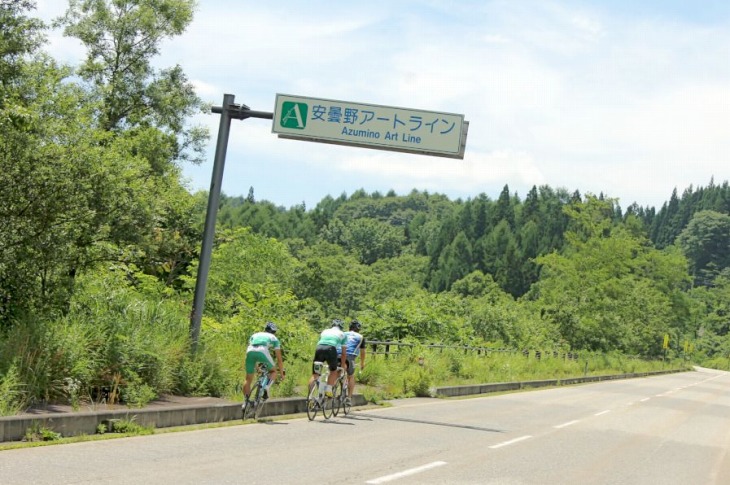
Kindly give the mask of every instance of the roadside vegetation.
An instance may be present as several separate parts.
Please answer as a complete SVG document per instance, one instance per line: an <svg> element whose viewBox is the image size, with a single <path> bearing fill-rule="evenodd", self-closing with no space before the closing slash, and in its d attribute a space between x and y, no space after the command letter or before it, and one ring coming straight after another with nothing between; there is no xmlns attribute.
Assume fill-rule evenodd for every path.
<svg viewBox="0 0 730 485"><path fill-rule="evenodd" d="M302 395L317 335L333 318L360 319L366 339L413 343L397 356L370 358L359 389L372 400L426 393L433 386L576 376L592 373L632 372L698 363L726 370L730 369L730 187L727 182L675 191L660 209L630 205L624 211L614 198L546 186L535 187L522 197L505 187L495 199L483 193L464 201L415 190L406 195L359 192L324 197L315 207L280 207L254 197L222 197L198 350L191 353L189 319L208 194L187 191L180 167L201 161L209 134L189 120L207 110L179 65L158 69L153 62L164 42L183 32L193 21L193 0L74 1L58 24L86 47L88 56L77 66L62 65L43 52L45 25L32 17L33 1L11 0L0 3L0 148L0 390L0 415L14 414L35 403L64 402L76 408L101 401L141 407L162 394L239 397L247 338L270 320L278 324L290 377L274 389L274 395ZM425 348L430 344L492 348L488 356ZM568 353L580 355L577 360L561 358Z"/></svg>

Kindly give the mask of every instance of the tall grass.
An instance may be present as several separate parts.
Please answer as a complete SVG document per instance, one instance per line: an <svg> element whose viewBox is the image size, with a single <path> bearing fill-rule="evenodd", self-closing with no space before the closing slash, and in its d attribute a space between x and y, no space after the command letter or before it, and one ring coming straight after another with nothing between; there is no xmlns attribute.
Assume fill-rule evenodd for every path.
<svg viewBox="0 0 730 485"><path fill-rule="evenodd" d="M143 406L160 395L170 393L195 396L215 396L240 399L244 373L243 364L248 337L263 326L262 315L254 309L244 309L224 322L204 319L198 352L191 356L189 344L189 302L148 281L141 285L125 271L111 269L80 277L68 313L57 319L26 318L0 337L0 414L14 414L33 402L67 402L77 407L85 403L122 402L132 406ZM666 364L621 356L582 354L578 360L547 354L538 360L534 355L496 351L480 355L453 349L437 349L415 346L405 348L398 354L389 356L368 354L366 369L357 376L357 391L372 401L401 397L430 395L432 387L453 385L573 377L585 375L641 372L666 368ZM283 344L287 379L272 388L273 397L305 396L318 332L294 314L276 319L281 329L278 335Z"/></svg>
<svg viewBox="0 0 730 485"><path fill-rule="evenodd" d="M5 375L3 382L22 382L23 392L22 407L38 402L68 402L74 404L82 402L124 402L133 406L142 406L161 394L178 392L209 395L222 394L228 383L219 383L222 366L216 355L203 350L194 358L190 356L187 316L189 309L176 300L164 297L162 293L145 295L119 282L120 274L109 272L104 274L81 277L68 314L58 319L27 319L16 324L0 341L0 376ZM19 407L16 399L13 406Z"/></svg>
<svg viewBox="0 0 730 485"><path fill-rule="evenodd" d="M19 373L16 365L12 364L6 372L0 376L0 416L7 416L16 414L22 410L27 402L22 383L19 378Z"/></svg>

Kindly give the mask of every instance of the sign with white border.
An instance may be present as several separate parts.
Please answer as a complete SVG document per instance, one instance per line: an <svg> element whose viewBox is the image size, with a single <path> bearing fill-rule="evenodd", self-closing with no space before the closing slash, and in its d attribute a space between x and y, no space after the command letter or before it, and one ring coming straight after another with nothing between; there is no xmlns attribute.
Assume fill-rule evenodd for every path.
<svg viewBox="0 0 730 485"><path fill-rule="evenodd" d="M277 94L273 116L272 132L283 138L327 143L463 159L468 128L468 124L463 115L343 101Z"/></svg>

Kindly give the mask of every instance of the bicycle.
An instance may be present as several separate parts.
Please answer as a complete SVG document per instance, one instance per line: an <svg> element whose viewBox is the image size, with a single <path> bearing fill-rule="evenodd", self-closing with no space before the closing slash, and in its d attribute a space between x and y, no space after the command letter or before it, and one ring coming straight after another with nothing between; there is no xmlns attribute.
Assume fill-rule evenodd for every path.
<svg viewBox="0 0 730 485"><path fill-rule="evenodd" d="M333 415L334 403L334 399L326 397L324 393L324 385L327 381L328 371L323 380L322 369L326 363L316 361L314 364L314 373L318 374L309 391L307 398L307 416L310 421L314 420L318 411L321 410L324 418L328 419Z"/></svg>
<svg viewBox="0 0 730 485"><path fill-rule="evenodd" d="M268 370L262 363L258 363L256 369L258 375L257 376L254 382L248 399L246 399L242 407L243 415L243 419L254 419L259 420L268 397L263 397L268 383Z"/></svg>
<svg viewBox="0 0 730 485"><path fill-rule="evenodd" d="M333 388L333 398L334 402L333 411L333 415L337 416L341 408L346 416L351 412L351 401L348 396L349 392L349 385L347 373L341 366L337 370L339 374L338 378Z"/></svg>

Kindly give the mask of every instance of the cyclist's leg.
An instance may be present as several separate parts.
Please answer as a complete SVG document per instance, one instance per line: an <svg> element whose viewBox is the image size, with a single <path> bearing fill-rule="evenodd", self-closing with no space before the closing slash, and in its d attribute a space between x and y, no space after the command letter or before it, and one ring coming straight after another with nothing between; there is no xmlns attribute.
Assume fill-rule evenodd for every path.
<svg viewBox="0 0 730 485"><path fill-rule="evenodd" d="M326 353L326 361L330 370L327 381L326 393L329 392L328 398L332 396L332 388L337 378L337 371L339 359L338 358L336 348L333 346L328 346Z"/></svg>
<svg viewBox="0 0 730 485"><path fill-rule="evenodd" d="M317 360L317 354L319 349L318 348L315 350L315 354L314 357L312 361L312 374L309 380L308 385L308 389L311 390L314 382L317 378L319 374L316 371L315 367L315 363Z"/></svg>
<svg viewBox="0 0 730 485"><path fill-rule="evenodd" d="M355 381L354 375L356 366L355 365L355 356L347 355L347 370L348 398L350 398L353 396Z"/></svg>
<svg viewBox="0 0 730 485"><path fill-rule="evenodd" d="M314 357L312 361L312 375L310 378L308 385L308 389L311 389L314 382L320 375L317 371L315 364L317 362L326 362L326 352L328 348L327 346L320 346L318 345L315 351Z"/></svg>
<svg viewBox="0 0 730 485"><path fill-rule="evenodd" d="M247 353L246 364L247 380L249 371L252 374L256 373L256 367L259 363L264 366L267 370L274 371L274 362L267 348L258 348L255 350L249 350ZM267 392L271 381L269 378L269 382L263 390ZM250 390L250 382L249 387L247 390ZM250 394L246 393L247 397Z"/></svg>
<svg viewBox="0 0 730 485"><path fill-rule="evenodd" d="M244 398L246 399L250 396L251 386L254 377L254 373L247 373L245 379L244 387L243 390L244 394Z"/></svg>
<svg viewBox="0 0 730 485"><path fill-rule="evenodd" d="M275 381L276 377L276 368L272 367L268 369L268 373L267 378L268 376L268 382L266 387L267 389L268 390L273 382Z"/></svg>
<svg viewBox="0 0 730 485"><path fill-rule="evenodd" d="M247 398L250 396L251 386L256 370L256 365L258 357L256 351L247 351L245 361L245 366L246 376L244 386L244 397Z"/></svg>

